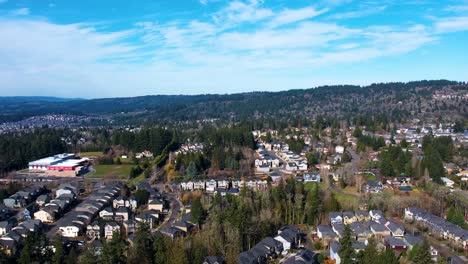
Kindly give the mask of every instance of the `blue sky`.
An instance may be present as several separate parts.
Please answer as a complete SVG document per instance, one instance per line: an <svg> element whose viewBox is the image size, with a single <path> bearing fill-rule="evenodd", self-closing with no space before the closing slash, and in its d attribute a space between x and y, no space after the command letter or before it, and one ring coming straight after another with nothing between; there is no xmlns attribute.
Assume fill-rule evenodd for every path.
<svg viewBox="0 0 468 264"><path fill-rule="evenodd" d="M426 79L446 79L468 82L468 0L423 1L377 0L358 1L348 0L236 0L232 1L216 0L98 0L0 0L0 96L25 95L40 95L89 98L168 94L231 93L250 91L275 91L335 84L355 84L364 85L376 82L403 81Z"/></svg>

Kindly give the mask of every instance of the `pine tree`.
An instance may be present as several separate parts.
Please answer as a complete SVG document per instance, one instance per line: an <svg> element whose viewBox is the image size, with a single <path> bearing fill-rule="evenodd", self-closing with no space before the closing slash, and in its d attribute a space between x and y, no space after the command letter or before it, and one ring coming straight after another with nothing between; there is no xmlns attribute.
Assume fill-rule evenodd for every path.
<svg viewBox="0 0 468 264"><path fill-rule="evenodd" d="M413 262L415 264L433 264L434 262L432 259L430 251L430 246L426 239L421 246L418 249L415 254Z"/></svg>
<svg viewBox="0 0 468 264"><path fill-rule="evenodd" d="M168 250L166 240L164 236L160 233L158 233L154 236L153 240L154 258L154 262L155 264L166 263L167 261L167 252Z"/></svg>
<svg viewBox="0 0 468 264"><path fill-rule="evenodd" d="M135 234L134 251L135 249L136 257L136 261L133 263L150 264L152 259L154 255L151 234L148 225L144 224L139 226Z"/></svg>
<svg viewBox="0 0 468 264"><path fill-rule="evenodd" d="M96 254L96 249L93 247L89 247L81 254L78 260L78 263L81 264L97 264L98 262L98 260Z"/></svg>
<svg viewBox="0 0 468 264"><path fill-rule="evenodd" d="M377 247L376 242L374 238L370 238L372 239L369 239L368 244L363 252L362 258L360 263L365 264L371 264L375 263L376 259L378 259L379 253L377 250Z"/></svg>
<svg viewBox="0 0 468 264"><path fill-rule="evenodd" d="M379 258L380 263L383 264L399 264L399 262L394 253L392 249L388 248L381 254L381 255Z"/></svg>
<svg viewBox="0 0 468 264"><path fill-rule="evenodd" d="M345 225L343 237L340 240L340 242L341 246L338 253L341 259L341 263L346 264L352 264L356 256L352 243L352 233L351 229L349 225Z"/></svg>
<svg viewBox="0 0 468 264"><path fill-rule="evenodd" d="M63 244L61 237L58 235L56 235L54 239L54 241L53 245L55 249L55 251L53 255L52 262L55 264L59 264L63 263L65 255Z"/></svg>
<svg viewBox="0 0 468 264"><path fill-rule="evenodd" d="M192 203L191 218L192 221L197 224L201 224L204 214L204 210L202 206L200 198L195 198Z"/></svg>

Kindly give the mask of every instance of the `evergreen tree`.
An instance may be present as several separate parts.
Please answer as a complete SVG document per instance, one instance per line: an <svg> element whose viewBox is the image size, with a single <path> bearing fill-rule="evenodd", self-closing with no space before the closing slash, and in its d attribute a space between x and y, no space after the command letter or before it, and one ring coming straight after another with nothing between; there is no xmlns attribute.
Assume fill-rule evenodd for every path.
<svg viewBox="0 0 468 264"><path fill-rule="evenodd" d="M57 234L54 239L53 245L55 249L55 251L53 255L52 262L55 264L59 264L63 263L65 256L65 254L63 244L61 237Z"/></svg>
<svg viewBox="0 0 468 264"><path fill-rule="evenodd" d="M358 263L367 264L372 264L376 262L376 261L379 257L379 253L377 250L377 246L376 242L374 238L370 238L372 239L369 239L368 244L364 250L362 256L361 261Z"/></svg>
<svg viewBox="0 0 468 264"><path fill-rule="evenodd" d="M168 250L167 246L166 239L162 234L158 232L154 237L153 240L154 261L154 264L167 263L167 254Z"/></svg>
<svg viewBox="0 0 468 264"><path fill-rule="evenodd" d="M202 221L204 216L204 211L200 198L195 198L192 203L191 215L191 219L194 223L199 224L201 224Z"/></svg>
<svg viewBox="0 0 468 264"><path fill-rule="evenodd" d="M152 262L152 259L154 255L152 241L153 243L149 227L145 224L139 226L135 234L134 248L136 255L136 257L134 263L149 264Z"/></svg>
<svg viewBox="0 0 468 264"><path fill-rule="evenodd" d="M182 238L178 238L173 241L171 247L169 248L170 254L168 259L167 260L169 264L184 264L189 263L185 251L184 243L184 239Z"/></svg>
<svg viewBox="0 0 468 264"><path fill-rule="evenodd" d="M97 264L98 262L98 260L96 254L96 249L93 247L88 247L80 256L78 259L78 263L81 264Z"/></svg>
<svg viewBox="0 0 468 264"><path fill-rule="evenodd" d="M460 226L463 226L464 222L464 215L462 211L458 209L453 206L450 206L447 212L447 221Z"/></svg>
<svg viewBox="0 0 468 264"><path fill-rule="evenodd" d="M423 243L420 247L419 247L415 254L413 261L413 264L433 264L434 262L432 259L430 251L430 246L426 239Z"/></svg>
<svg viewBox="0 0 468 264"><path fill-rule="evenodd" d="M75 248L73 247L70 251L68 255L67 254L65 263L68 264L76 264L77 262L78 256Z"/></svg>
<svg viewBox="0 0 468 264"><path fill-rule="evenodd" d="M379 259L381 264L399 264L399 262L392 249L388 248L381 254L381 255Z"/></svg>
<svg viewBox="0 0 468 264"><path fill-rule="evenodd" d="M346 264L352 264L354 261L356 256L352 243L353 242L351 229L349 225L345 225L343 236L340 240L341 247L340 248L338 253L341 259L341 263Z"/></svg>
<svg viewBox="0 0 468 264"><path fill-rule="evenodd" d="M322 200L321 202L320 192L319 188L317 184L313 184L313 186L311 190L307 193L306 212L306 218L307 224L312 225L314 225L319 218L322 208L321 209Z"/></svg>

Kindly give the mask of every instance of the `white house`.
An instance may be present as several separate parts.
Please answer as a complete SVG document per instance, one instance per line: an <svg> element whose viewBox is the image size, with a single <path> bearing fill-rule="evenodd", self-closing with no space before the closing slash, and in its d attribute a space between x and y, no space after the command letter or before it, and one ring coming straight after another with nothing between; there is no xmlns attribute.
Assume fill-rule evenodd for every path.
<svg viewBox="0 0 468 264"><path fill-rule="evenodd" d="M335 147L335 152L341 154L343 154L345 149L343 146L338 145L338 146Z"/></svg>
<svg viewBox="0 0 468 264"><path fill-rule="evenodd" d="M198 190L204 190L205 188L205 182L203 181L197 181L193 183L193 187L194 185L193 189Z"/></svg>
<svg viewBox="0 0 468 264"><path fill-rule="evenodd" d="M270 170L270 166L266 164L263 164L256 166L256 172L259 173L268 173Z"/></svg>
<svg viewBox="0 0 468 264"><path fill-rule="evenodd" d="M288 162L287 164L286 162L286 167L284 168L288 171L296 171L298 168L296 163L292 162Z"/></svg>
<svg viewBox="0 0 468 264"><path fill-rule="evenodd" d="M343 224L343 218L342 213L338 212L330 212L329 215L329 220L331 225L338 224Z"/></svg>
<svg viewBox="0 0 468 264"><path fill-rule="evenodd" d="M2 236L6 234L11 231L12 225L7 221L4 221L0 222L0 236Z"/></svg>
<svg viewBox="0 0 468 264"><path fill-rule="evenodd" d="M58 189L56 192L56 196L57 198L64 194L71 194L75 195L75 190L70 187L65 187Z"/></svg>
<svg viewBox="0 0 468 264"><path fill-rule="evenodd" d="M308 168L307 163L299 163L297 167L298 170L301 171L307 171Z"/></svg>
<svg viewBox="0 0 468 264"><path fill-rule="evenodd" d="M78 237L81 231L82 227L82 225L76 223L73 223L59 227L60 232L61 230L61 235L64 237L68 237L72 238L74 237Z"/></svg>
<svg viewBox="0 0 468 264"><path fill-rule="evenodd" d="M205 187L206 192L210 193L214 193L217 187L217 183L216 181L212 179L213 180L208 181L206 184L206 189Z"/></svg>
<svg viewBox="0 0 468 264"><path fill-rule="evenodd" d="M183 190L187 190L192 191L194 188L194 183L190 181L186 182L182 182L181 185L181 189Z"/></svg>
<svg viewBox="0 0 468 264"><path fill-rule="evenodd" d="M104 231L104 237L107 239L112 239L114 231L115 232L120 232L120 227L117 223L113 222L110 222L106 223Z"/></svg>
<svg viewBox="0 0 468 264"><path fill-rule="evenodd" d="M37 219L44 223L53 223L55 220L55 213L52 209L51 211L50 206L49 209L47 208L42 209L34 213L34 219Z"/></svg>
<svg viewBox="0 0 468 264"><path fill-rule="evenodd" d="M221 179L217 181L217 184L218 188L226 188L226 190L229 186L229 181L225 179Z"/></svg>
<svg viewBox="0 0 468 264"><path fill-rule="evenodd" d="M340 257L338 253L340 248L340 244L338 242L334 241L330 244L330 258L331 260L335 260L335 264L340 264L341 262L341 261Z"/></svg>
<svg viewBox="0 0 468 264"><path fill-rule="evenodd" d="M441 179L447 187L448 187L452 188L454 185L454 181L451 180L446 177L442 177Z"/></svg>
<svg viewBox="0 0 468 264"><path fill-rule="evenodd" d="M101 212L100 210L99 215L102 219L113 219L114 215L114 213L110 207L108 207L104 208Z"/></svg>

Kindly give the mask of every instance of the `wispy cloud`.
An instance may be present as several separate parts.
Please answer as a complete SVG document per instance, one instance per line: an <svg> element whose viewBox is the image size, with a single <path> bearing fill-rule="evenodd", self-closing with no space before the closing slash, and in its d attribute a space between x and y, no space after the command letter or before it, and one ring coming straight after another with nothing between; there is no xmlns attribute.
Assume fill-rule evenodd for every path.
<svg viewBox="0 0 468 264"><path fill-rule="evenodd" d="M0 0L0 4L6 3L8 0Z"/></svg>
<svg viewBox="0 0 468 264"><path fill-rule="evenodd" d="M435 27L436 32L441 33L447 33L460 31L464 31L468 30L468 16L464 16L462 17L449 17L436 20Z"/></svg>
<svg viewBox="0 0 468 264"><path fill-rule="evenodd" d="M324 9L318 10L312 7L305 7L307 8L295 9L286 9L275 15L275 16L269 23L270 27L275 27L292 23L312 18L322 14L328 11L328 9Z"/></svg>
<svg viewBox="0 0 468 264"><path fill-rule="evenodd" d="M372 7L361 10L347 12L335 14L331 16L330 17L330 18L335 19L344 19L357 18L372 15L379 13L383 11L388 7L386 6L381 6L377 7Z"/></svg>
<svg viewBox="0 0 468 264"><path fill-rule="evenodd" d="M249 88L268 89L299 87L311 86L315 76L310 76L310 72L329 66L338 66L409 53L430 45L440 39L444 33L468 30L468 17L449 17L430 20L427 24L420 21L401 24L347 24L344 19L322 19L334 8L322 9L311 6L299 8L282 8L268 7L261 1L237 1L229 3L217 10L212 10L200 17L188 19L146 20L134 23L125 30L112 30L102 25L82 24L57 24L43 18L6 16L0 19L0 88L2 93L17 91L23 87L37 87L38 91L49 94L73 90L92 94L86 97L95 97L109 95L115 90L123 91L118 95L130 95L154 93L197 93L201 90L213 92L233 92L244 91ZM341 13L341 18L363 16L367 13L351 14ZM305 73L301 78L290 78L293 74Z"/></svg>
<svg viewBox="0 0 468 264"><path fill-rule="evenodd" d="M466 5L454 5L446 7L444 10L450 12L464 12L468 11L468 4Z"/></svg>
<svg viewBox="0 0 468 264"><path fill-rule="evenodd" d="M21 9L16 9L11 11L10 13L13 15L17 15L20 16L25 15L29 15L30 13L30 12L29 8L19 8Z"/></svg>
<svg viewBox="0 0 468 264"><path fill-rule="evenodd" d="M272 10L267 8L262 8L263 1L259 0L251 0L246 2L238 1L229 2L228 6L217 12L213 16L214 21L218 24L229 25L234 25L245 22L253 23L273 16L274 14Z"/></svg>

